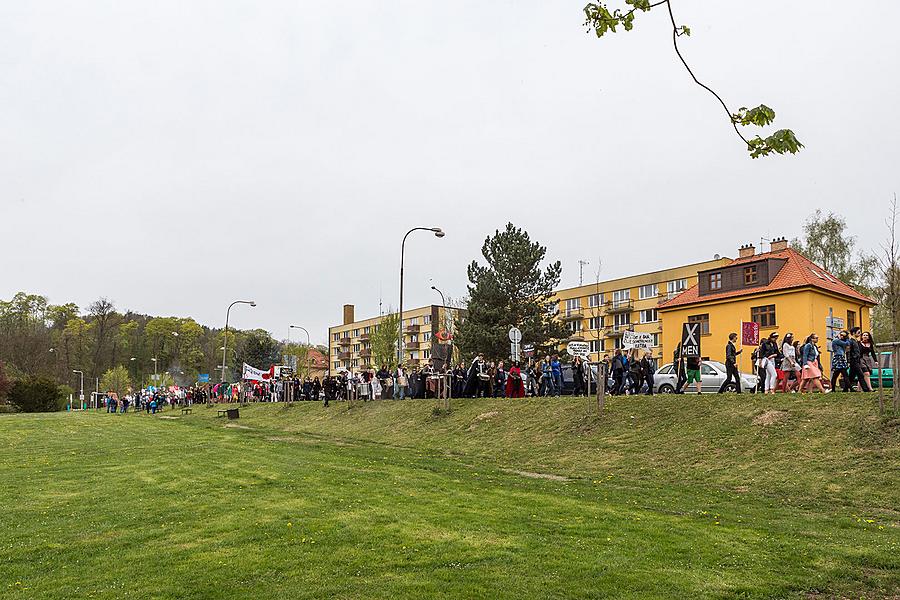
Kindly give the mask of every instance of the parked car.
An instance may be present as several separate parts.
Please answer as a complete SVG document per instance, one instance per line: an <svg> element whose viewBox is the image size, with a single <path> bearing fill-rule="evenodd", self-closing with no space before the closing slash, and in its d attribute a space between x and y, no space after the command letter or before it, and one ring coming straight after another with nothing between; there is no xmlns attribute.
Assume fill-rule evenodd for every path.
<svg viewBox="0 0 900 600"><path fill-rule="evenodd" d="M574 369L572 364L562 364L562 391L561 395L572 395L574 391ZM590 367L592 373L590 385L590 394L596 394L596 382L597 366L591 363Z"/></svg>
<svg viewBox="0 0 900 600"><path fill-rule="evenodd" d="M870 375L871 386L873 389L877 389L879 385L879 370L882 370L882 380L884 388L893 388L892 354L889 352L882 352L879 356L879 368L872 371Z"/></svg>
<svg viewBox="0 0 900 600"><path fill-rule="evenodd" d="M717 392L726 378L726 369L724 364L716 361L701 361L701 389L703 393L713 393ZM677 383L677 375L671 362L658 369L654 377L654 383L655 393L674 393ZM759 378L752 374L740 373L742 391L749 391L755 388ZM736 391L733 382L725 389L732 392ZM685 392L694 392L693 384L685 388Z"/></svg>

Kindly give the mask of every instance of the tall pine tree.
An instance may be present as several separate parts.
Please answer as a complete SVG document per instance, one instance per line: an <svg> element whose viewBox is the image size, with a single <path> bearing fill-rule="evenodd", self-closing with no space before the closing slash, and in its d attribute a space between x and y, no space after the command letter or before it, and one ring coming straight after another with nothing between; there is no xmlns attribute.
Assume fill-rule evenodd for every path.
<svg viewBox="0 0 900 600"><path fill-rule="evenodd" d="M459 323L455 342L464 357L469 358L482 351L488 359L498 360L509 357L510 345L508 334L509 329L513 324L522 331L522 346L532 344L538 349L548 350L556 347L557 342L568 335L564 325L554 317L553 304L554 291L560 282L561 266L559 261L548 265L542 271L541 264L545 258L547 248L531 240L527 232L508 223L504 231L497 231L485 240L481 251L487 266L474 261L468 267L469 286L466 317Z"/></svg>

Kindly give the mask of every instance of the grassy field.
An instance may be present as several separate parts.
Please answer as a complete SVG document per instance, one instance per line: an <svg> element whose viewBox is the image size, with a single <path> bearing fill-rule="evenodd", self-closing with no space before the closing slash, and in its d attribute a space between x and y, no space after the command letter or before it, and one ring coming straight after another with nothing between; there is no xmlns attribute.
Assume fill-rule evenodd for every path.
<svg viewBox="0 0 900 600"><path fill-rule="evenodd" d="M868 598L900 597L900 420L879 419L872 396L830 394L812 397L785 396L612 398L602 418L589 414L585 400L456 400L449 415L436 412L430 400L356 404L255 405L241 409L241 420L227 423L200 406L190 416L170 411L157 416L84 413L0 416L0 597L21 598Z"/></svg>

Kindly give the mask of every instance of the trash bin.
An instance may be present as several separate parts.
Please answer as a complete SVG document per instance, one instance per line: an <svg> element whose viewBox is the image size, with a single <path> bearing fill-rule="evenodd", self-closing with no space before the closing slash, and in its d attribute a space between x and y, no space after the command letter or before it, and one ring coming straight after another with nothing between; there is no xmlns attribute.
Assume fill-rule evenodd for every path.
<svg viewBox="0 0 900 600"><path fill-rule="evenodd" d="M238 408L234 408L232 409L228 409L227 412L227 417L230 421L231 420L239 419L239 410Z"/></svg>

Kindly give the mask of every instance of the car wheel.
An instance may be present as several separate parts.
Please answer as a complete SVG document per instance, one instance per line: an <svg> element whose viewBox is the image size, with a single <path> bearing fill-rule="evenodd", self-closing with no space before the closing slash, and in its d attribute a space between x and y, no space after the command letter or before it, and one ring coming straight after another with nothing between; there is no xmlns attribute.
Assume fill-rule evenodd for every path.
<svg viewBox="0 0 900 600"><path fill-rule="evenodd" d="M675 391L674 387L670 384L663 384L658 388L658 393L663 394L671 394L675 392Z"/></svg>
<svg viewBox="0 0 900 600"><path fill-rule="evenodd" d="M729 393L733 393L737 392L737 389L735 385L736 384L730 383L726 386L724 391Z"/></svg>

